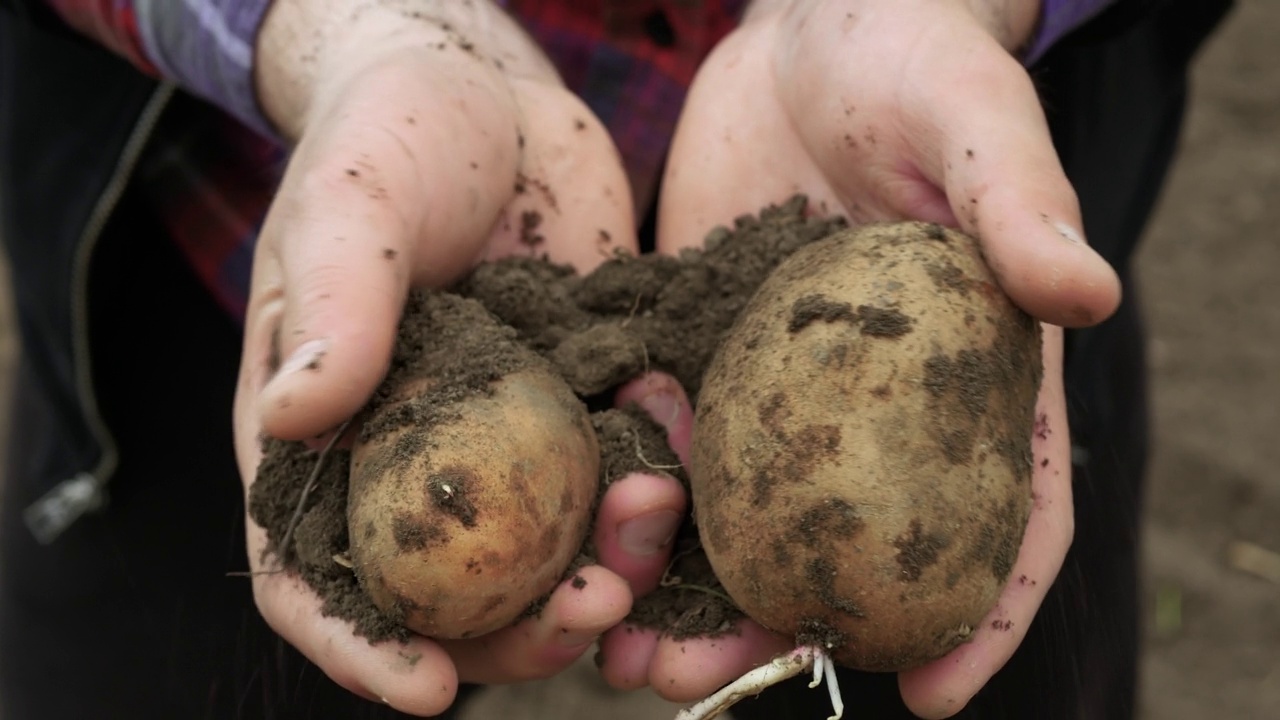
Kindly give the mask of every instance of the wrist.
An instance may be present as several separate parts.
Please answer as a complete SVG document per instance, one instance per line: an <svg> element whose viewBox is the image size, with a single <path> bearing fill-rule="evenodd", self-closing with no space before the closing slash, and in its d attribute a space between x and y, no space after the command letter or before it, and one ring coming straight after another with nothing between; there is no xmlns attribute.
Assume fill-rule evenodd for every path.
<svg viewBox="0 0 1280 720"><path fill-rule="evenodd" d="M556 77L552 67L512 19L487 0L464 3L447 0L367 0L356 4L349 0L275 0L263 23L256 47L255 76L258 95L264 114L290 142L296 142L313 116L332 106L347 88L374 69L414 55L444 63L465 62L482 72Z"/></svg>

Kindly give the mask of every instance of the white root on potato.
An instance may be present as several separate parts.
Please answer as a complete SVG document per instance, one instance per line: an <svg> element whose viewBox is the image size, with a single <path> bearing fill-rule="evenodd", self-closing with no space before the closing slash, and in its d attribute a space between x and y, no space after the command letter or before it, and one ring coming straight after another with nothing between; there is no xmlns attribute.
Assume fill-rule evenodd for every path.
<svg viewBox="0 0 1280 720"><path fill-rule="evenodd" d="M679 712L674 720L710 720L719 716L744 698L757 695L766 689L809 670L813 670L813 680L808 686L815 689L825 678L834 713L827 720L842 720L844 707L837 680L835 664L824 649L809 645L799 647L775 658L765 665L755 668L696 704Z"/></svg>

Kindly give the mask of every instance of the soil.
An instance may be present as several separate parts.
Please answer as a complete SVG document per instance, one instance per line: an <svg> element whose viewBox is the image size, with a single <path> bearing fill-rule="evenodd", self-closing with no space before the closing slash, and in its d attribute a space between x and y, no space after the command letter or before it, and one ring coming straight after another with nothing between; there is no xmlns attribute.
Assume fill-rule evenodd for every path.
<svg viewBox="0 0 1280 720"><path fill-rule="evenodd" d="M612 409L611 392L647 369L664 370L678 378L695 404L703 373L723 336L761 283L791 252L847 226L843 219L812 215L806 199L799 196L712 232L703 249L677 257L616 255L587 277L542 259L513 258L483 265L458 284L443 291L416 291L408 298L388 375L357 418L357 443L373 443L394 433L393 448L371 473L401 472L414 456L429 449L432 427L465 413L470 398L490 393L495 380L540 364L560 375L592 412L592 426L602 449L600 491L631 471L666 472L689 484L661 429L637 408ZM325 613L349 621L372 642L408 637L399 621L369 600L350 566L346 498L362 488L350 485L350 451L316 452L304 444L265 439L265 458L250 492L249 512L269 536L264 558L277 557L285 571L296 572L323 597ZM692 516L677 533L675 557L659 589L636 602L629 620L636 626L660 630L678 638L727 633L741 613L719 584L701 548ZM475 516L465 475L428 479L426 490L437 508L467 526ZM394 531L400 549L422 548L441 539L445 529L415 520ZM905 320L861 307L847 318L885 334L902 333ZM589 538L566 573L566 581L595 556ZM532 233L540 220L530 215L521 221L526 234ZM524 610L524 616L541 611L543 597Z"/></svg>

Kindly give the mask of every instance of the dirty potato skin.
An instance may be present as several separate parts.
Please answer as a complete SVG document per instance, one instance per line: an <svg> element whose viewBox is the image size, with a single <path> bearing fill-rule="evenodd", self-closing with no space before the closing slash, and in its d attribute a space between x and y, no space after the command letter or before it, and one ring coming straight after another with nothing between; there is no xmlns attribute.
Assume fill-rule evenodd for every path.
<svg viewBox="0 0 1280 720"><path fill-rule="evenodd" d="M464 398L452 415L426 428L409 424L353 446L348 511L352 564L363 587L382 611L417 633L436 638L468 638L508 626L558 583L586 538L597 484L600 450L585 407L546 365L536 363L491 383L491 393ZM426 380L407 384L400 392L406 399L426 391Z"/></svg>
<svg viewBox="0 0 1280 720"><path fill-rule="evenodd" d="M730 595L749 616L769 629L828 646L838 664L869 671L897 671L925 664L966 641L995 604L1018 553L1031 505L1031 437L1041 369L1039 326L1004 297L971 238L935 225L900 222L845 231L801 249L779 267L741 315L707 370L696 416L691 468L694 505L706 554Z"/></svg>

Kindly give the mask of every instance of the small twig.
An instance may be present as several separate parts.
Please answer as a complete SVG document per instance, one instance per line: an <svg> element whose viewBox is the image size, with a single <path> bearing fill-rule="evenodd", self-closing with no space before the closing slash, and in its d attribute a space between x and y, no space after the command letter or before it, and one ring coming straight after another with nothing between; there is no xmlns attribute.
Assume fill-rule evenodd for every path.
<svg viewBox="0 0 1280 720"><path fill-rule="evenodd" d="M621 324L621 328L626 328L634 318L640 305L642 298L642 294L637 293L627 317Z"/></svg>
<svg viewBox="0 0 1280 720"><path fill-rule="evenodd" d="M680 576L673 576L671 573L675 566L682 558L702 549L700 543L696 543L684 549L673 553L664 571L659 584L662 587L669 587L680 584L681 580Z"/></svg>
<svg viewBox="0 0 1280 720"><path fill-rule="evenodd" d="M672 470L681 468L683 464L665 465L660 465L654 464L647 460L642 451L640 437L639 433L633 433L635 440L637 457L640 461L651 469L664 470Z"/></svg>
<svg viewBox="0 0 1280 720"><path fill-rule="evenodd" d="M279 548L278 557L283 564L285 555L288 551L293 534L302 517L307 499L314 488L316 484L326 459L339 440L345 433L351 422L350 418L341 424L332 437L320 453L309 477L303 488Z"/></svg>

